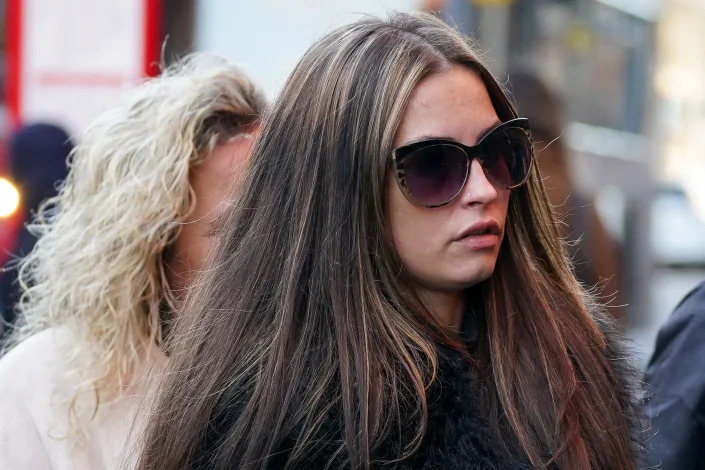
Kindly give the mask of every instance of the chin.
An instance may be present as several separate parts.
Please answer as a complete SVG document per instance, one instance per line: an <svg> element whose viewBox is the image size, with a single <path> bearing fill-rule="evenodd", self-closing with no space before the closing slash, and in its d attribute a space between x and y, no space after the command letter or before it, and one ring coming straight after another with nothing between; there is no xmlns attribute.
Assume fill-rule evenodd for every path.
<svg viewBox="0 0 705 470"><path fill-rule="evenodd" d="M494 272L495 264L494 262L486 265L478 266L473 266L473 268L457 274L457 276L453 276L454 280L453 284L455 284L461 289L463 289L471 287L490 278Z"/></svg>

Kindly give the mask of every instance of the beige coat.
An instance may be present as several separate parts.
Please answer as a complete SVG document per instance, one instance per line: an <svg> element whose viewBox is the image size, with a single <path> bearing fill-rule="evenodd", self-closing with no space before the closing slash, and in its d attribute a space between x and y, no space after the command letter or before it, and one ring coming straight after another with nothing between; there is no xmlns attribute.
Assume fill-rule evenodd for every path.
<svg viewBox="0 0 705 470"><path fill-rule="evenodd" d="M67 470L132 468L136 455L135 446L157 378L164 364L164 355L155 347L149 364L136 373L131 384L124 389L120 397L109 402L101 402L97 415L88 425L83 444L69 426L68 404L79 384L77 379L67 376L68 365L62 345L72 337L66 330L50 329L29 338L0 359L0 470L27 470L42 469ZM79 412L88 413L93 411L94 393L84 393L78 401Z"/></svg>

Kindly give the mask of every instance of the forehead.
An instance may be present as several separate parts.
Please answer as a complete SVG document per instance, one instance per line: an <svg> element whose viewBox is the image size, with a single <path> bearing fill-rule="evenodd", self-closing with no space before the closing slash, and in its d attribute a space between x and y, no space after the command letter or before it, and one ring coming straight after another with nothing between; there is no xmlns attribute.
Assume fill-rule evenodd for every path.
<svg viewBox="0 0 705 470"><path fill-rule="evenodd" d="M449 137L468 145L475 144L480 133L498 121L497 114L492 104L488 91L478 74L466 67L454 64L447 71L427 77L418 84L413 92L396 135L394 145L397 147L419 139L433 137Z"/></svg>

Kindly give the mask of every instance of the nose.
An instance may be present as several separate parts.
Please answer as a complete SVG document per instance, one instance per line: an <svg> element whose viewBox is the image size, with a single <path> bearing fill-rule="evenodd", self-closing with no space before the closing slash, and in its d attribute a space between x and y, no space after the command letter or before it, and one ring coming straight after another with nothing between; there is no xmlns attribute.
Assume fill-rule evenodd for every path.
<svg viewBox="0 0 705 470"><path fill-rule="evenodd" d="M472 206L475 205L483 205L488 204L498 198L498 191L494 184L488 179L480 163L475 158L471 163L470 171L466 182L461 194L461 199L463 204Z"/></svg>

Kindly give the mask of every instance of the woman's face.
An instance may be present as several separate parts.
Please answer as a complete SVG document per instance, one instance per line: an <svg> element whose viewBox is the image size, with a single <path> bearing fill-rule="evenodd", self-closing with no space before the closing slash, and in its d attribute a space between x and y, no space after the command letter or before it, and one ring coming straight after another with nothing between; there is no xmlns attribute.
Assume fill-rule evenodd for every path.
<svg viewBox="0 0 705 470"><path fill-rule="evenodd" d="M387 197L388 219L395 247L405 267L419 287L433 291L454 291L463 289L489 278L493 272L504 233L510 190L496 186L486 177L478 161L473 160L467 181L457 198L443 207L427 208L412 204L401 191L391 170L387 176ZM477 75L465 67L454 65L446 72L429 77L419 83L413 93L394 141L395 148L420 140L435 138L452 139L469 146L476 144L486 132L500 123L483 82ZM482 235L474 233L479 228L491 228L493 233Z"/></svg>
<svg viewBox="0 0 705 470"><path fill-rule="evenodd" d="M195 198L195 206L193 212L181 227L181 232L170 249L169 269L171 286L178 296L179 291L189 287L194 276L201 270L214 242L214 229L231 195L243 178L253 142L253 134L248 133L239 135L227 142L217 145L211 153L198 165L191 170L190 182Z"/></svg>

